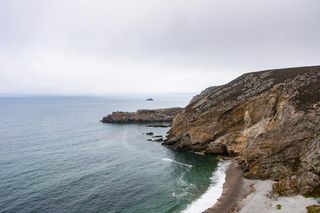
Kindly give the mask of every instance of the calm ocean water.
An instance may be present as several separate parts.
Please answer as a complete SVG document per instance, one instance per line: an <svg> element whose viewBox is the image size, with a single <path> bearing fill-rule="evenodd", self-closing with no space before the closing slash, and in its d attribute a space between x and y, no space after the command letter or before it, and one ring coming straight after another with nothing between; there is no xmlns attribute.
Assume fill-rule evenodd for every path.
<svg viewBox="0 0 320 213"><path fill-rule="evenodd" d="M152 131L158 134L164 134L169 129L159 128L151 128L144 125L127 125L103 124L98 121L106 114L119 110L131 111L141 108L156 108L176 106L185 106L192 96L163 96L155 97L155 102L145 102L145 96L93 97L0 97L0 212L108 212L112 213L119 212L127 213L138 212L145 213L180 212L198 212L206 205L211 206L214 200L219 195L223 181L223 165L219 167L215 156L202 156L187 152L178 152L167 148L157 143L147 141L148 137L144 133Z"/></svg>

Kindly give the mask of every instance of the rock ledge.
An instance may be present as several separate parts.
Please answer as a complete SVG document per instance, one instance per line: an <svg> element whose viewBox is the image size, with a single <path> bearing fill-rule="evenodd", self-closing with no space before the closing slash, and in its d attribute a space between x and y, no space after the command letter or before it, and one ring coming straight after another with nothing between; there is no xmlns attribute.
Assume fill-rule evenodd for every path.
<svg viewBox="0 0 320 213"><path fill-rule="evenodd" d="M114 112L111 114L105 117L101 120L101 122L106 123L138 123L159 122L172 122L173 118L180 112L182 112L183 108L173 107L175 108L154 109L144 109L138 110L135 112Z"/></svg>

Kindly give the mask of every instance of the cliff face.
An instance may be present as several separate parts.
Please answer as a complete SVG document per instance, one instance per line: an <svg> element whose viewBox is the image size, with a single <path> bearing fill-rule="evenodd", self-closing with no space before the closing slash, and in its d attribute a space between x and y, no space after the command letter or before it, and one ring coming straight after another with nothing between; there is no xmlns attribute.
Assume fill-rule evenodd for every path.
<svg viewBox="0 0 320 213"><path fill-rule="evenodd" d="M101 122L106 123L129 123L150 122L172 122L173 118L177 115L176 114L182 111L182 108L174 107L176 108L156 109L149 110L145 109L137 110L137 112L114 112L111 114L103 118Z"/></svg>
<svg viewBox="0 0 320 213"><path fill-rule="evenodd" d="M279 182L273 185L275 191L282 195L299 193L303 194L312 193L319 190L320 176L320 67L303 67L278 70L271 70L246 74L223 86L212 87L193 99L183 112L179 113L175 118L167 140L164 144L181 149L233 156L238 156L239 162L243 169L246 177L264 179L272 179Z"/></svg>

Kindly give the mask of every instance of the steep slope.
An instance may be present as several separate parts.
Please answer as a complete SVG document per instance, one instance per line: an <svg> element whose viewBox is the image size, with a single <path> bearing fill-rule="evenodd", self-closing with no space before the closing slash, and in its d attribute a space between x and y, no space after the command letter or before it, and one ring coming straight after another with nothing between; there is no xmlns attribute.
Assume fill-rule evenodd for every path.
<svg viewBox="0 0 320 213"><path fill-rule="evenodd" d="M303 194L312 193L319 191L320 175L320 66L263 71L245 74L224 86L212 87L193 99L185 109L175 117L168 138L165 144L178 149L183 149L201 152L237 156L247 178L272 179L278 181L273 190L283 195L299 193Z"/></svg>

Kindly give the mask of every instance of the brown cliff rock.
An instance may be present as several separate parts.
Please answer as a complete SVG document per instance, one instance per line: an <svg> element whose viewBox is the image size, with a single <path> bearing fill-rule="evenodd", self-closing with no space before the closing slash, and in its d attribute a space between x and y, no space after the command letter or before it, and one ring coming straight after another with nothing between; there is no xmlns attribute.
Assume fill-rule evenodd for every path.
<svg viewBox="0 0 320 213"><path fill-rule="evenodd" d="M245 74L229 83L222 86L212 87L193 99L183 112L179 113L175 118L167 140L164 144L181 149L233 156L239 156L239 161L244 171L244 175L249 178L270 179L278 181L273 187L275 191L282 195L299 193L304 194L311 193L319 188L320 178L320 66L306 67L264 71Z"/></svg>
<svg viewBox="0 0 320 213"><path fill-rule="evenodd" d="M114 112L111 114L103 118L101 122L106 123L133 123L154 122L172 122L172 121L176 114L182 111L182 108L174 107L176 108L156 109L148 109L150 110L145 109L137 110L137 112Z"/></svg>

